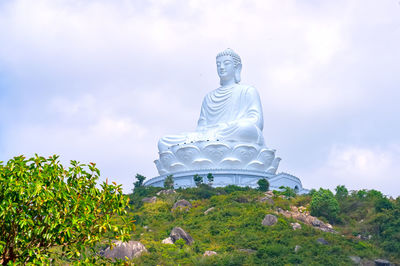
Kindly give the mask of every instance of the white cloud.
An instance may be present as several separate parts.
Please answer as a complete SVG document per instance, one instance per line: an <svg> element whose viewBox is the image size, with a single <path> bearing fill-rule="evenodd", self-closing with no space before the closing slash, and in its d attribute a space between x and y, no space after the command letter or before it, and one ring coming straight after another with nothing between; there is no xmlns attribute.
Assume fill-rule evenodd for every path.
<svg viewBox="0 0 400 266"><path fill-rule="evenodd" d="M11 156L21 152L58 153L67 158L102 162L106 175L118 177L129 192L134 172L139 172L149 177L157 175L153 162L157 156L156 143L162 135L193 130L198 118L202 97L218 85L214 62L214 54L227 47L235 49L243 59L243 83L250 83L259 89L265 114L267 143L281 143L276 149L287 154L289 172L300 173L319 166L294 168L290 163L303 156L305 151L310 154L309 164L316 165L324 147L345 141L357 143L352 149L332 151L330 161L318 170L320 175L328 176L333 171L337 177L347 173L363 173L369 182L375 182L375 169L393 168L397 157L392 149L386 150L373 149L368 152L361 147L386 147L387 142L399 143L398 134L400 122L394 115L400 111L394 100L400 95L394 84L399 84L400 78L396 71L399 67L399 4L395 1L361 1L309 2L269 0L173 1L115 1L17 0L0 3L0 85L7 84L8 94L2 100L0 110L4 113L0 143L5 147L0 156ZM380 167L363 170L362 161L376 160ZM376 133L375 124L380 124L381 133Z"/></svg>
<svg viewBox="0 0 400 266"><path fill-rule="evenodd" d="M381 191L386 194L396 197L400 195L399 187L400 185L400 177L398 174L400 171L400 166L398 163L400 160L400 145L393 144L387 147L364 147L356 146L336 145L332 147L325 161L319 166L307 173L304 173L304 180L315 189L320 187L333 189L340 184L352 189L376 189Z"/></svg>

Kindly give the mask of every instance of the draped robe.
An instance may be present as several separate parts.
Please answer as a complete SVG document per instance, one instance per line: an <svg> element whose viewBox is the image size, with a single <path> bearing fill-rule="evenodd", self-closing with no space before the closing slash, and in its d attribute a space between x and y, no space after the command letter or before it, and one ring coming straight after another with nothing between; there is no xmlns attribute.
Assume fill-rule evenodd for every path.
<svg viewBox="0 0 400 266"><path fill-rule="evenodd" d="M169 135L160 139L158 146L160 152L164 151L175 145L185 143L200 141L236 141L246 143L252 143L260 145L264 145L264 140L262 135L263 125L263 115L260 98L258 92L254 87L245 85L236 84L232 86L221 87L207 94L203 101L197 128L195 132L179 134L180 135Z"/></svg>

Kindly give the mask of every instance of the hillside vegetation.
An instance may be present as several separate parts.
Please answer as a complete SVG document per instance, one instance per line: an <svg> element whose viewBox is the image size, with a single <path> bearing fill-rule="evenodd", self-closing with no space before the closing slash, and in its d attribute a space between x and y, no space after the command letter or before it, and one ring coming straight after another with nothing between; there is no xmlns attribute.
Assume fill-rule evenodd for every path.
<svg viewBox="0 0 400 266"><path fill-rule="evenodd" d="M265 202L265 193L258 190L233 186L215 189L201 183L198 188L178 189L176 193L156 195L164 188L138 187L130 197L137 228L132 238L144 244L149 251L131 262L142 265L315 265L350 265L354 263L349 256L358 257L364 264L372 262L376 259L385 259L393 263L400 264L400 199L389 199L376 190L365 190L348 192L344 186L338 186L335 194L326 189L312 190L309 195L296 195L288 188L281 192L274 191L273 195ZM319 216L319 220L325 224L332 223L334 232L325 232L316 226L309 225L293 218L282 215L284 210L291 211L295 209L301 209L305 212L311 211L311 215ZM189 245L179 240L172 244L163 244L162 240L167 238L173 228L179 226L194 238L194 243ZM277 224L270 226L261 225L266 213L277 216ZM191 208L173 208L174 203L182 199L188 200L192 204ZM143 203L141 199L156 196L156 202ZM218 255L210 256L203 256L205 251L215 251ZM293 223L300 223L301 229L293 230ZM322 238L327 242L321 244L317 240Z"/></svg>

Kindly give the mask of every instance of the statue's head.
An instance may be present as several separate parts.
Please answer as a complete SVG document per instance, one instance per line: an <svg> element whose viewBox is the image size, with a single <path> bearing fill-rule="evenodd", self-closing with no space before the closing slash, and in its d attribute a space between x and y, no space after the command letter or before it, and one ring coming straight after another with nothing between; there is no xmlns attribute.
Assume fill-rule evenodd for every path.
<svg viewBox="0 0 400 266"><path fill-rule="evenodd" d="M241 59L239 55L232 50L232 49L229 48L217 54L216 58L217 68L218 74L220 78L220 84L223 85L224 81L234 78L235 83L239 83L241 79L240 77L240 73L242 68Z"/></svg>

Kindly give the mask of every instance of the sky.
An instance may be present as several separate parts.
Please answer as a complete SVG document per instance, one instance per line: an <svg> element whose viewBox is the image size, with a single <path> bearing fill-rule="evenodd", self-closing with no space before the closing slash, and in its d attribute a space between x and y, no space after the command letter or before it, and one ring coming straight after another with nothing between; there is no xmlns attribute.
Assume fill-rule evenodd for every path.
<svg viewBox="0 0 400 266"><path fill-rule="evenodd" d="M159 175L153 162L158 157L157 140L165 135L195 130L203 95L219 86L215 63L216 54L230 46L242 57L242 83L256 86L261 98L264 115L264 136L267 146L274 149L282 159L278 172L287 172L300 178L305 188L333 188L344 184L349 190L376 189L396 198L400 192L400 2L396 0L340 0L336 1L254 0L221 0L217 1L177 0L13 0L0 0L0 162L18 155L32 156L36 153L43 156L58 154L66 166L72 159L84 163L95 162L101 173L101 180L110 179L122 185L126 194L133 188L134 176L139 173L149 178Z"/></svg>

